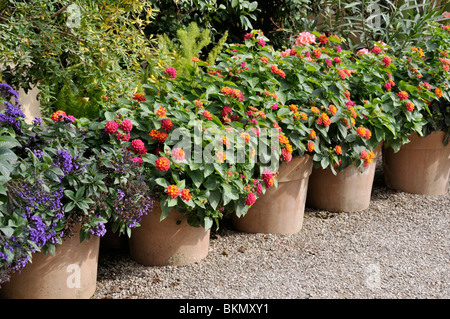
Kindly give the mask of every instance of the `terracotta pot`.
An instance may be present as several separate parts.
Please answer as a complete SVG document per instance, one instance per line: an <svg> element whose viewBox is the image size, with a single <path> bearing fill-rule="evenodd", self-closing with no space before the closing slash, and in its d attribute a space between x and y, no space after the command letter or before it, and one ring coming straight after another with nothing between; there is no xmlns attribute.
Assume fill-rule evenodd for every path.
<svg viewBox="0 0 450 319"><path fill-rule="evenodd" d="M393 189L415 194L432 195L436 196L446 194L450 175L450 145L444 146L442 142L446 133L441 132L434 132L424 138L415 133L409 136L410 142L402 146L398 152L394 153L393 149L389 147L383 150L383 168L386 186Z"/></svg>
<svg viewBox="0 0 450 319"><path fill-rule="evenodd" d="M290 235L297 233L301 230L303 223L303 219L308 181L313 166L312 157L307 155L300 157L295 157L288 163L283 163L280 167L278 173L278 187L269 188L266 193L257 199L255 203L244 216L238 217L233 214L233 224L237 231L252 233L266 233Z"/></svg>
<svg viewBox="0 0 450 319"><path fill-rule="evenodd" d="M133 229L129 240L130 256L136 261L141 264L148 266L181 265L197 262L203 259L207 256L209 249L210 232L201 227L196 227L190 226L187 222L187 217L172 209L169 214L164 220L160 221L161 209L159 202L154 202L153 210L142 218L141 226Z"/></svg>
<svg viewBox="0 0 450 319"><path fill-rule="evenodd" d="M377 160L381 153L381 142L374 151L375 156L369 166L365 168L363 172L354 166L350 166L334 175L331 169L314 168L310 177L309 182L306 205L308 207L334 212L353 212L366 209L370 206L371 195Z"/></svg>
<svg viewBox="0 0 450 319"><path fill-rule="evenodd" d="M99 251L99 237L91 236L90 240L81 242L78 233L71 238L64 240L62 244L57 246L53 257L50 253L45 254L41 252L33 255L32 262L28 264L19 272L12 274L10 281L3 284L0 290L0 297L12 299L87 299L92 297L95 292L97 280L98 257Z"/></svg>

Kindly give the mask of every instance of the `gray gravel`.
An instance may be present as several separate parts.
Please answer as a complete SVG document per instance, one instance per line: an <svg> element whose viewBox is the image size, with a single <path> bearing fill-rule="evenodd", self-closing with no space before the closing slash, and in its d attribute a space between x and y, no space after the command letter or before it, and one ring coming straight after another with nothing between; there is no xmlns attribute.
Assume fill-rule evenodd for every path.
<svg viewBox="0 0 450 319"><path fill-rule="evenodd" d="M101 251L99 261L97 289L93 299L126 299L130 298L163 299L241 299L245 298L286 299L297 298L330 299L377 299L446 299L450 298L450 193L436 197L410 194L385 189L381 168L377 167L370 208L363 211L352 213L334 213L306 208L303 229L296 235L288 236L242 233L235 231L228 221L222 222L221 229L211 233L210 252L202 262L184 266L147 267L138 264L130 258L125 244L122 249Z"/></svg>

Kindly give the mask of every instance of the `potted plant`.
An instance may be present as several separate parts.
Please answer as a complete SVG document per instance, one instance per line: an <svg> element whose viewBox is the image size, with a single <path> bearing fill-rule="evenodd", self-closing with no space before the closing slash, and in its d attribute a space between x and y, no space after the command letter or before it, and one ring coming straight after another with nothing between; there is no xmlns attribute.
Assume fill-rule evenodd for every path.
<svg viewBox="0 0 450 319"><path fill-rule="evenodd" d="M293 234L299 232L302 227L308 179L312 168L312 158L305 153L308 134L306 126L306 115L299 106L286 103L284 62L280 58L279 53L268 44L268 40L260 30L254 30L244 35L243 43L229 45L218 57L216 64L206 67L207 75L202 75L196 82L208 87L206 98L204 102L228 129L238 132L239 136L254 136L258 141L254 148L259 150L255 164L257 168L254 172L253 179L249 186L253 189L252 193L259 197L247 210L238 209L232 214L234 227L240 231L259 233Z"/></svg>
<svg viewBox="0 0 450 319"><path fill-rule="evenodd" d="M256 166L249 160L251 152L244 152L242 161L232 160L237 151L250 146L235 140L238 127L225 126L213 112L213 105L208 105L206 97L214 95L225 97L219 90L201 90L200 86L178 78L175 68L168 67L161 70L157 83L144 85L149 92L156 90L151 94L136 93L131 101L120 100L117 106L104 112L105 128L112 140L119 141L135 152L135 160L140 163L144 171L144 178L155 200L155 209L142 220L141 227L133 230L129 241L131 257L145 265L185 264L199 261L207 256L209 245L209 235L211 227L227 213L247 210L254 195L246 185L250 184ZM133 132L126 132L129 125L133 126Z"/></svg>
<svg viewBox="0 0 450 319"><path fill-rule="evenodd" d="M84 120L79 120L60 111L56 112L48 119L36 118L31 124L27 124L16 100L14 104L9 102L10 96L6 96L6 108L0 115L1 127L11 137L17 139L17 144L11 149L17 158L12 167L9 179L2 186L4 190L1 203L0 225L2 286L0 290L1 297L14 298L88 298L93 295L96 285L97 263L100 237L105 234L105 224L108 220L131 227L126 219L120 218L120 213L106 203L117 195L112 190L119 182L109 184L104 182L112 176L105 174L103 168L110 166L111 162L125 157L125 152L100 147L97 152L85 139L93 133L83 124ZM18 93L8 87L16 99ZM127 165L116 165L121 169Z"/></svg>
<svg viewBox="0 0 450 319"><path fill-rule="evenodd" d="M349 62L350 52L342 50L340 46L340 39L336 36L328 36L305 32L298 35L292 48L282 52L288 70L286 74L286 99L302 106L308 118L309 139L307 152L313 156L314 168L309 180L306 206L333 211L353 211L367 208L370 202L370 197L374 172L375 144L369 142L373 136L371 130L363 126L362 107L352 100L349 81L354 76L356 71Z"/></svg>
<svg viewBox="0 0 450 319"><path fill-rule="evenodd" d="M448 26L431 23L428 36L428 41L419 46L406 48L404 55L395 75L418 97L407 102L412 103L418 110L422 125L410 131L407 137L407 143L399 148L387 148L384 153L383 160L386 185L391 188L412 193L430 195L442 195L447 192L450 173L450 148L447 143L450 133L450 98L448 90L450 76L448 71L450 66L449 51L450 38Z"/></svg>

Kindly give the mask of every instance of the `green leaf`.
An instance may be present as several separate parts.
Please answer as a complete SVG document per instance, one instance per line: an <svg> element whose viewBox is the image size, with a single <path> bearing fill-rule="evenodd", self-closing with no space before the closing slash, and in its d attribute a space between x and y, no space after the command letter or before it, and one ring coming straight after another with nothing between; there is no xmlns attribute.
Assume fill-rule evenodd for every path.
<svg viewBox="0 0 450 319"><path fill-rule="evenodd" d="M75 206L75 203L74 202L70 202L68 203L64 206L64 210L66 213L72 211L72 210Z"/></svg>
<svg viewBox="0 0 450 319"><path fill-rule="evenodd" d="M169 182L166 179L162 178L157 178L156 180L155 178L155 183L163 187L163 188L167 188L169 186Z"/></svg>
<svg viewBox="0 0 450 319"><path fill-rule="evenodd" d="M327 38L330 39L328 40L336 43L341 44L341 42L339 38L335 36L331 36Z"/></svg>
<svg viewBox="0 0 450 319"><path fill-rule="evenodd" d="M237 191L230 185L228 184L222 184L223 192L223 199L224 205L226 205L232 200L238 200L239 198Z"/></svg>
<svg viewBox="0 0 450 319"><path fill-rule="evenodd" d="M237 217L241 217L245 215L248 212L249 206L245 205L245 201L243 200L241 200L238 204L236 208L236 215Z"/></svg>
<svg viewBox="0 0 450 319"><path fill-rule="evenodd" d="M385 138L385 133L383 129L376 127L375 128L375 135L377 140L380 141L384 140Z"/></svg>
<svg viewBox="0 0 450 319"><path fill-rule="evenodd" d="M70 199L74 201L76 201L75 194L72 190L65 190L64 193L64 195L68 197Z"/></svg>
<svg viewBox="0 0 450 319"><path fill-rule="evenodd" d="M178 202L177 197L175 198L170 198L172 197L168 198L167 202L167 206L170 207L174 207L176 206Z"/></svg>
<svg viewBox="0 0 450 319"><path fill-rule="evenodd" d="M210 191L210 195L208 199L211 206L214 210L218 208L217 207L221 199L222 195L221 191L220 190Z"/></svg>
<svg viewBox="0 0 450 319"><path fill-rule="evenodd" d="M329 158L328 157L324 157L322 158L320 163L322 168L325 169L329 166L330 162Z"/></svg>
<svg viewBox="0 0 450 319"><path fill-rule="evenodd" d="M210 174L214 172L214 165L210 163L206 163L204 166L204 177L207 178Z"/></svg>
<svg viewBox="0 0 450 319"><path fill-rule="evenodd" d="M14 232L13 228L9 227L0 227L0 229L8 238L12 236Z"/></svg>
<svg viewBox="0 0 450 319"><path fill-rule="evenodd" d="M207 216L205 216L204 219L204 226L206 232L208 230L212 227L213 223L213 219L211 217Z"/></svg>
<svg viewBox="0 0 450 319"><path fill-rule="evenodd" d="M79 188L76 193L75 197L77 201L79 201L83 199L85 191L85 186L83 186Z"/></svg>
<svg viewBox="0 0 450 319"><path fill-rule="evenodd" d="M166 197L162 199L160 203L161 207L161 212L160 221L164 220L169 214L171 209L168 207L167 200L168 202L168 197Z"/></svg>
<svg viewBox="0 0 450 319"><path fill-rule="evenodd" d="M216 189L219 182L216 176L215 175L211 175L204 181L203 186L208 190L214 190Z"/></svg>
<svg viewBox="0 0 450 319"><path fill-rule="evenodd" d="M204 179L204 176L203 171L199 170L192 170L194 171L190 171L189 175L191 178L195 186L198 188L200 187Z"/></svg>

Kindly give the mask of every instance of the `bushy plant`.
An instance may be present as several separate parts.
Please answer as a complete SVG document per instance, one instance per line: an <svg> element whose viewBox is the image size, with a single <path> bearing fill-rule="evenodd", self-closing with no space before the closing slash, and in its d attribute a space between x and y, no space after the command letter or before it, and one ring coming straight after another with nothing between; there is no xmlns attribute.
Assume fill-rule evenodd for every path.
<svg viewBox="0 0 450 319"><path fill-rule="evenodd" d="M373 152L377 143L373 142L372 132L363 121L362 107L354 101L349 82L351 78L355 76L355 70L349 62L350 51L342 50L340 37L334 36L326 36L325 34L302 32L297 37L291 48L281 52L282 58L280 62L284 61L286 72L286 82L285 87L287 103L294 103L302 106L308 117L309 140L308 145L308 150L312 155L316 167L329 168L335 173L351 165L362 169L370 164L373 158Z"/></svg>
<svg viewBox="0 0 450 319"><path fill-rule="evenodd" d="M178 30L187 26L194 21L202 30L206 29L211 32L211 38L212 42L216 42L228 32L230 41L239 41L239 35L253 28L252 24L256 21L259 10L257 1L239 0L223 0L217 1L207 0L179 1L175 2L170 0L153 1L154 7L159 11L155 19L155 23L149 24L145 31L149 35L162 35L167 34L170 39L176 39Z"/></svg>
<svg viewBox="0 0 450 319"><path fill-rule="evenodd" d="M175 83L168 82L171 90L146 97L138 95L129 103L123 103L118 109L111 109L105 112L105 128L112 139L128 145L135 154L135 161L140 163L144 169L144 177L154 198L160 202L162 211L161 219L165 219L172 208L187 216L189 224L196 227L204 227L206 231L211 228L214 222L218 223L225 213L246 211L256 198L249 188L256 188L253 177L254 164L249 159L255 155L247 151L245 141L250 142L250 138L239 137L241 142L237 141L230 127L226 129L217 117L211 113L210 108L199 100L190 101L184 97L182 88ZM129 134L124 132L122 128L125 122L133 125L133 131ZM231 157L238 151L242 151L240 161L231 161Z"/></svg>
<svg viewBox="0 0 450 319"><path fill-rule="evenodd" d="M157 50L152 51L154 54L147 56L147 64L145 68L144 83L147 84L159 77L164 69L169 66L173 68L177 71L177 78L184 77L189 79L194 75L190 74L197 69L193 67L192 57L199 58L203 56L208 64L213 65L218 55L222 50L228 35L228 30L216 43L212 43L209 29L204 29L201 31L195 22L191 22L188 26L177 30L177 35L176 39L170 39L167 34L157 36L158 44ZM152 75L154 79L149 79Z"/></svg>
<svg viewBox="0 0 450 319"><path fill-rule="evenodd" d="M435 1L409 0L389 1L367 0L356 1L340 0L323 0L315 3L314 16L320 15L318 30L337 34L346 37L348 49L355 51L362 48L368 48L375 42L383 42L388 43L395 55L400 54L405 47L425 41L425 34L428 27L428 21L437 20L445 9L445 2Z"/></svg>
<svg viewBox="0 0 450 319"><path fill-rule="evenodd" d="M1 281L6 280L12 271L18 271L31 261L33 253L41 251L53 253L62 241L78 232L81 240L89 240L91 236L103 236L106 231L105 224L111 221L113 228L123 233L138 225L140 216L151 209L152 202L144 183L139 177L138 165L126 159L130 152L122 148L113 148L111 144L102 144L95 130L99 123L88 126L89 120L78 119L59 110L49 118L35 118L31 124L27 124L19 104L9 102L10 96L4 96L6 109L0 114L0 128L5 135L18 141L9 147L17 159L11 165L9 177L2 180L2 190L0 205L0 257ZM2 90L2 94L12 91L14 99L18 93L8 86L8 90ZM129 211L129 201L134 201L135 206ZM119 195L121 189L125 195Z"/></svg>
<svg viewBox="0 0 450 319"><path fill-rule="evenodd" d="M426 122L422 132L425 137L434 131L443 131L445 134L444 144L447 145L450 134L450 97L449 93L450 77L450 25L435 23L430 23L430 27L428 35L427 41L416 47L408 47L407 61L405 61L403 74L407 81L416 87L426 95L425 101L428 107L422 114Z"/></svg>
<svg viewBox="0 0 450 319"><path fill-rule="evenodd" d="M0 77L15 88L23 88L26 92L35 85L39 90L39 98L42 113L49 117L55 110L62 110L77 117L95 118L104 106L103 95L114 98L126 92L134 92L142 79L142 65L150 51L150 40L142 34L144 27L152 21L154 14L151 1L69 1L65 3L58 0L45 1L41 0L25 1L8 0L0 2Z"/></svg>
<svg viewBox="0 0 450 319"><path fill-rule="evenodd" d="M422 134L422 128L425 123L421 112L427 108L424 98L424 92L411 85L410 81L401 75L402 71L409 63L406 58L395 58L390 52L390 48L387 44L380 42L375 42L371 48L362 48L354 55L356 74L350 81L352 91L355 95L355 99L363 108L363 120L372 131L377 142L383 142L386 147L390 146L396 151L408 141L408 137L413 131Z"/></svg>

